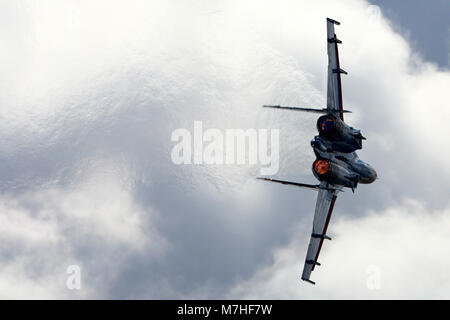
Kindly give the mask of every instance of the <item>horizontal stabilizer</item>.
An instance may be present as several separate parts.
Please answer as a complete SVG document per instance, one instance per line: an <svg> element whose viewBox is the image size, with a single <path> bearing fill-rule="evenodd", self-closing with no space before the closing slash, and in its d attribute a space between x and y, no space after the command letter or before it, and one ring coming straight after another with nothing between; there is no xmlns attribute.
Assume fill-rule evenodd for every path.
<svg viewBox="0 0 450 320"><path fill-rule="evenodd" d="M268 181L275 182L288 185L292 185L300 187L309 188L309 189L318 190L320 189L320 185L314 185L301 183L286 181L269 178L261 177L257 177L257 179Z"/></svg>
<svg viewBox="0 0 450 320"><path fill-rule="evenodd" d="M273 182L279 183L281 184L290 185L307 188L310 189L317 190L321 189L331 191L344 191L340 189L342 188L330 188L323 186L319 184L314 185L310 184L301 183L276 179L264 177L257 177L257 179Z"/></svg>
<svg viewBox="0 0 450 320"><path fill-rule="evenodd" d="M265 105L262 107L270 108L281 109L290 110L307 112L318 113L324 113L324 114L328 113L328 110L326 108L322 109L307 108L293 107L289 106L271 105Z"/></svg>
<svg viewBox="0 0 450 320"><path fill-rule="evenodd" d="M309 108L293 107L289 106L271 105L263 105L263 107L269 108L280 109L298 111L309 112L314 113L327 114L331 112L340 113L351 113L351 111L347 110L331 110L327 108L319 109Z"/></svg>

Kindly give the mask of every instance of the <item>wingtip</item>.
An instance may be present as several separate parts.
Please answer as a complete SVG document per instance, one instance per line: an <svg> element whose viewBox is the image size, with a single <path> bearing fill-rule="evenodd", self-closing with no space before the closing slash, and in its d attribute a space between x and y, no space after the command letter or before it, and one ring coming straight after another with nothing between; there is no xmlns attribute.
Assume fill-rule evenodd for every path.
<svg viewBox="0 0 450 320"><path fill-rule="evenodd" d="M317 284L313 281L309 279L305 278L302 277L301 279L306 282L310 283L310 284L314 285Z"/></svg>
<svg viewBox="0 0 450 320"><path fill-rule="evenodd" d="M341 23L333 19L327 17L327 21L337 25L341 25L339 24Z"/></svg>
<svg viewBox="0 0 450 320"><path fill-rule="evenodd" d="M264 177L256 177L256 179L266 181L273 181L273 179L272 178Z"/></svg>

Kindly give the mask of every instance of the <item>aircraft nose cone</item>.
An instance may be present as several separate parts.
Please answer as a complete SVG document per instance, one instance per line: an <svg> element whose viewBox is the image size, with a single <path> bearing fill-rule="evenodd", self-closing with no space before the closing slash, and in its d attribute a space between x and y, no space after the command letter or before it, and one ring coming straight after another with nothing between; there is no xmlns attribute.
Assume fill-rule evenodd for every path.
<svg viewBox="0 0 450 320"><path fill-rule="evenodd" d="M366 171L364 175L360 177L359 183L368 184L369 184L373 182L377 179L377 174L375 170L371 167L368 165L367 164L368 170L369 168L368 172Z"/></svg>

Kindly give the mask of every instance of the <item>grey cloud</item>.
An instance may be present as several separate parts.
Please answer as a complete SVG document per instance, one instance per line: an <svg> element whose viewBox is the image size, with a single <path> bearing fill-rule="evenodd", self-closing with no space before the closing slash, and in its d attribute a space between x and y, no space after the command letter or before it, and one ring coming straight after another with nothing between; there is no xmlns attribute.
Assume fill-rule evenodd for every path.
<svg viewBox="0 0 450 320"><path fill-rule="evenodd" d="M30 78L29 82L12 82L11 74L2 75L2 82L16 83L0 114L5 123L2 133L1 191L4 204L15 208L2 214L5 219L18 215L30 220L31 226L11 230L11 247L2 249L1 265L26 265L33 275L0 273L0 282L9 283L11 276L40 288L35 295L101 298L205 298L238 297L251 294L245 286L240 292L235 288L257 278L258 272L278 263L274 253L297 244L287 259L300 269L311 228L315 194L282 186L268 185L254 179L259 173L259 166L176 166L170 161L171 132L178 128L192 129L194 120L202 120L207 128L280 128L280 177L313 183L310 167L314 157L308 143L315 133L315 117L263 110L260 106L268 102L307 106L322 106L325 100L326 55L324 37L324 8L333 11L342 24L338 31L344 41L341 58L351 73L344 81L344 100L355 113L347 118L369 137L360 157L376 166L381 179L374 184L340 196L334 219L363 219L368 210L383 211L407 198L417 198L432 210L443 210L447 205L448 171L433 176L433 154L425 154L422 145L414 144L414 138L423 133L432 146L443 142L426 130L428 122L440 121L433 112L424 123L409 114L421 105L410 104L407 85L418 85L414 79L427 77L428 73L419 71L413 76L407 67L411 52L407 43L380 18L368 19L367 3L355 0L339 6L324 0L317 4L291 2L271 3L256 13L252 4L211 4L207 7L136 1L126 4L114 1L106 15L99 17L102 2L79 2L81 28L65 30L65 13L70 0L48 9L49 25L40 36L51 40L35 42L35 49L25 40L18 45L26 55L22 59L36 62L16 69ZM68 292L64 286L65 266L74 262L81 263L86 286L80 293ZM56 238L56 243L40 243L38 252L24 250L25 244L16 238L22 233L31 242L34 225L41 226ZM23 18L34 28L41 18L39 9L28 6ZM386 46L372 53L371 37L383 40ZM11 24L10 29L19 39L33 37ZM12 293L6 285L0 295L26 296L26 290ZM11 3L9 10L24 12ZM276 289L267 296L278 297Z"/></svg>

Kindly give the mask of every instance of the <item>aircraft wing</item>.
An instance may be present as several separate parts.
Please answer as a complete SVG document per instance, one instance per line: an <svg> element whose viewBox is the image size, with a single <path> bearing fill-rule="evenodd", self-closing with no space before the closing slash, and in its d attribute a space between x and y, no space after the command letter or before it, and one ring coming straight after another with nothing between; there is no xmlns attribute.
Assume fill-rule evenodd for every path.
<svg viewBox="0 0 450 320"><path fill-rule="evenodd" d="M341 24L333 19L327 18L327 41L328 63L328 74L327 97L327 108L330 113L337 110L341 111L340 116L341 120L343 120L343 111L341 81L341 73L347 74L347 72L341 69L339 63L338 44L342 43L336 36L334 28L335 25Z"/></svg>
<svg viewBox="0 0 450 320"><path fill-rule="evenodd" d="M315 284L314 282L310 280L310 276L316 265L320 265L318 259L324 240L332 240L326 234L328 226L337 196L338 190L332 189L326 182L322 182L319 189L317 198L314 218L313 223L313 228L303 270L302 276L302 280Z"/></svg>

